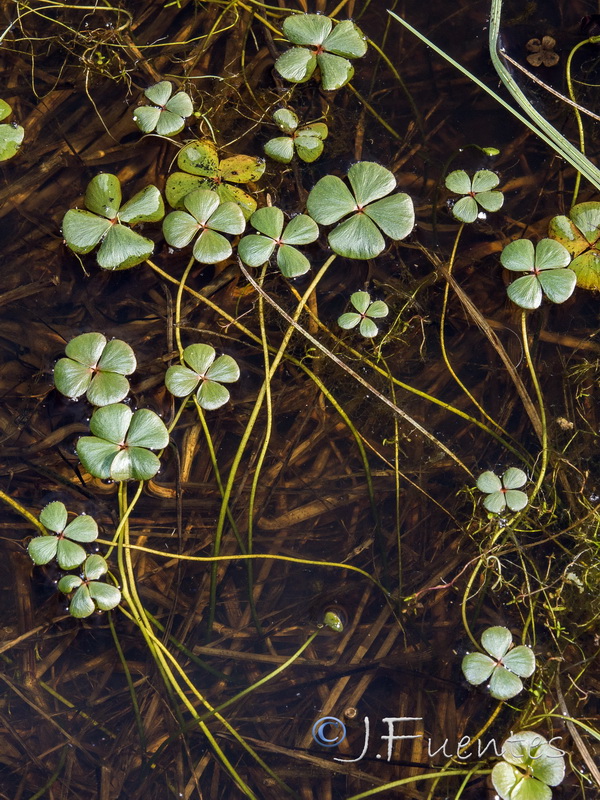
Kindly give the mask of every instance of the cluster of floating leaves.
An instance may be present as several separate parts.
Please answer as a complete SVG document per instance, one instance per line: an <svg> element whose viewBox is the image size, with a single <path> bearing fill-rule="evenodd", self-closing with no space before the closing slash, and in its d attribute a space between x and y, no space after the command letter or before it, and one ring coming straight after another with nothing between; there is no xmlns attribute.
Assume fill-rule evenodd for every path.
<svg viewBox="0 0 600 800"><path fill-rule="evenodd" d="M293 158L295 152L303 162L312 163L323 153L323 142L328 136L328 126L324 123L316 122L299 127L299 118L291 109L283 108L277 110L273 115L273 119L282 132L288 135L271 139L264 145L265 153L275 161L288 164Z"/></svg>
<svg viewBox="0 0 600 800"><path fill-rule="evenodd" d="M529 677L534 673L536 664L533 652L530 648L524 645L512 647L513 636L507 628L500 626L493 626L484 631L481 637L481 644L486 653L469 653L462 660L462 671L469 683L477 685L489 680L489 691L492 697L502 700L510 699L522 691L523 687L521 679Z"/></svg>
<svg viewBox="0 0 600 800"><path fill-rule="evenodd" d="M494 191L499 182L498 176L489 170L478 170L471 179L464 170L456 170L446 176L445 185L448 190L463 197L455 202L452 208L452 213L455 218L464 223L472 223L477 219L481 209L488 212L498 211L502 207L504 200L504 195L499 191Z"/></svg>
<svg viewBox="0 0 600 800"><path fill-rule="evenodd" d="M503 760L493 767L491 775L492 783L501 800L551 800L552 792L550 788L559 785L565 777L565 765L564 752L555 747L536 731L522 731L512 735L502 745Z"/></svg>
<svg viewBox="0 0 600 800"><path fill-rule="evenodd" d="M145 90L144 95L155 105L149 106L139 106L134 113L133 118L140 129L145 133L150 133L154 131L159 135L166 136L172 136L178 134L185 127L185 119L193 113L193 105L191 99L187 93L182 91L172 95L173 89L172 84L168 81L162 81Z"/></svg>
<svg viewBox="0 0 600 800"><path fill-rule="evenodd" d="M81 544L89 544L98 538L98 526L93 517L86 515L77 516L69 522L67 509L62 502L54 501L43 508L39 516L40 522L50 533L32 539L28 546L29 555L36 565L44 565L55 559L61 569L71 570L83 564L83 578L73 575L62 576L57 588L67 595L77 589L69 607L69 612L76 617L86 617L92 614L96 608L103 610L109 610L116 607L121 599L121 591L116 587L97 580L107 572L105 559L98 555L87 555Z"/></svg>
<svg viewBox="0 0 600 800"><path fill-rule="evenodd" d="M129 392L129 382L125 376L134 373L136 366L136 359L132 348L125 342L115 339L108 342L102 333L83 333L71 340L65 348L67 358L62 358L57 362L54 372L54 382L58 391L72 399L77 399L85 394L89 402L96 406L101 406L121 401Z"/></svg>
<svg viewBox="0 0 600 800"><path fill-rule="evenodd" d="M284 52L275 63L275 68L282 77L292 83L302 83L309 80L318 68L322 88L326 91L337 90L350 81L354 74L354 69L349 60L364 56L367 50L366 38L357 26L349 20L343 21L335 25L329 17L317 14L298 14L286 18L283 23L283 32L288 41L296 46Z"/></svg>
<svg viewBox="0 0 600 800"><path fill-rule="evenodd" d="M63 236L70 249L79 254L87 254L100 244L96 257L100 267L110 270L120 270L132 267L146 260L153 253L154 243L128 226L144 222L156 222L164 217L164 204L158 188L150 184L122 206L121 186L117 176L107 173L101 173L93 178L88 185L84 199L85 209L70 209L64 216L62 226Z"/></svg>
<svg viewBox="0 0 600 800"><path fill-rule="evenodd" d="M386 303L378 300L372 302L369 293L364 291L359 291L352 294L350 299L351 305L357 310L354 312L347 312L341 315L338 319L338 324L345 329L352 329L359 325L359 331L362 336L366 338L371 338L376 336L379 331L374 319L382 318L388 315L389 309Z"/></svg>
<svg viewBox="0 0 600 800"><path fill-rule="evenodd" d="M240 376L239 368L235 360L229 355L222 355L217 358L215 349L205 344L194 344L185 348L183 352L183 361L185 365L174 365L169 368L165 376L165 384L168 390L176 397L187 397L195 391L198 404L206 410L214 410L224 405L230 398L229 391L221 384L236 382Z"/></svg>
<svg viewBox="0 0 600 800"><path fill-rule="evenodd" d="M396 187L396 180L392 172L374 162L363 161L353 165L348 171L347 177L350 188L338 176L328 175L318 181L308 196L307 208L310 215L318 224L329 225L340 222L328 235L328 241L333 251L344 257L364 260L377 257L385 248L384 234L395 240L403 239L411 232L414 225L414 208L411 198L405 193L391 194Z"/></svg>
<svg viewBox="0 0 600 800"><path fill-rule="evenodd" d="M309 260L295 247L315 243L319 234L318 226L311 217L301 214L295 216L286 225L282 210L276 207L266 207L258 210L251 216L250 223L258 233L245 236L238 243L238 255L244 263L251 267L257 267L267 262L276 250L276 262L283 275L289 279L305 274L310 268Z"/></svg>
<svg viewBox="0 0 600 800"><path fill-rule="evenodd" d="M573 259L568 267L575 273L578 286L587 289L600 290L600 201L591 201L578 204L572 207L567 216L556 216L549 223L549 236L564 246Z"/></svg>
<svg viewBox="0 0 600 800"><path fill-rule="evenodd" d="M510 284L507 290L508 295L514 303L525 309L532 310L540 307L544 295L553 303L563 303L573 294L577 280L575 272L568 267L572 257L563 245L553 239L546 238L534 245L529 239L520 239L512 242L503 249L500 260L503 266L510 271L527 273Z"/></svg>
<svg viewBox="0 0 600 800"><path fill-rule="evenodd" d="M493 471L487 471L481 474L477 481L477 488L487 495L482 503L489 512L499 514L504 512L508 506L509 511L518 512L527 506L528 500L526 493L520 490L527 481L527 475L520 469L512 467L504 472L501 479Z"/></svg>

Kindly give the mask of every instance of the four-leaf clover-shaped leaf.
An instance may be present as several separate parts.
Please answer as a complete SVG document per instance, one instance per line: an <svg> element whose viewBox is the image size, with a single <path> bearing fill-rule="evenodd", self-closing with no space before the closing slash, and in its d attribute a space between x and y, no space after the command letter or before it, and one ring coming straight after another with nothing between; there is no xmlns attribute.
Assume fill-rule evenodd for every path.
<svg viewBox="0 0 600 800"><path fill-rule="evenodd" d="M310 216L319 224L329 225L348 217L329 233L328 240L333 252L348 258L363 259L374 258L384 250L386 244L381 231L394 240L402 239L410 233L414 224L414 210L412 199L405 193L390 194L396 187L396 180L393 173L377 163L365 161L354 164L347 173L352 192L340 178L329 174L318 181L308 196L307 206Z"/></svg>
<svg viewBox="0 0 600 800"><path fill-rule="evenodd" d="M134 412L125 404L111 404L95 410L90 422L90 430L95 435L81 437L76 444L77 453L85 469L93 476L117 481L136 480L148 480L156 474L160 466L159 458L150 450L163 449L168 444L169 434L163 422L157 414L147 409L138 410Z"/></svg>
<svg viewBox="0 0 600 800"><path fill-rule="evenodd" d="M481 639L482 646L489 655L482 653L469 653L462 660L462 670L466 678L471 684L478 685L489 679L489 690L492 697L502 700L506 700L518 694L523 688L521 678L531 677L535 669L535 656L529 647L522 645L510 649L512 644L512 634L507 628L499 626L489 628L483 632Z"/></svg>
<svg viewBox="0 0 600 800"><path fill-rule="evenodd" d="M58 590L68 595L76 589L69 606L69 613L76 618L84 618L90 616L97 608L101 610L110 610L116 607L121 600L121 592L117 587L97 580L106 574L108 568L105 560L102 556L95 554L87 557L83 569L83 578L73 575L66 575L58 582Z"/></svg>
<svg viewBox="0 0 600 800"><path fill-rule="evenodd" d="M503 206L504 196L501 191L493 191L499 182L498 175L488 170L481 170L476 172L471 180L465 170L457 170L448 174L445 180L446 188L457 194L466 195L453 204L452 215L461 222L472 223L477 219L479 211L478 206L489 212L496 212Z"/></svg>
<svg viewBox="0 0 600 800"><path fill-rule="evenodd" d="M265 153L274 160L283 163L289 163L292 159L295 151L300 159L308 163L314 162L321 154L323 150L323 140L328 136L328 126L324 123L312 123L299 128L299 120L296 114L289 109L283 108L278 110L273 114L273 119L281 130L288 135L271 139L264 146Z"/></svg>
<svg viewBox="0 0 600 800"><path fill-rule="evenodd" d="M351 80L355 71L348 59L362 57L366 53L367 45L365 36L351 20L342 21L334 27L330 17L316 14L298 14L286 18L283 23L283 32L287 39L299 47L293 47L282 54L275 63L275 69L285 79L293 83L301 83L309 80L318 66L320 71L322 88L327 91L339 89Z"/></svg>
<svg viewBox="0 0 600 800"><path fill-rule="evenodd" d="M172 136L183 130L186 118L193 113L193 104L187 92L179 92L172 96L172 84L168 81L162 81L143 91L145 95L155 106L140 106L134 112L133 119L141 130L145 133L150 133L155 130L157 134L165 136Z"/></svg>
<svg viewBox="0 0 600 800"><path fill-rule="evenodd" d="M237 155L220 160L214 143L209 140L195 140L181 149L177 159L177 164L181 172L172 173L167 180L165 191L166 197L172 208L184 209L184 197L193 190L198 188L215 190L223 202L231 201L236 203L241 207L247 220L256 209L257 205L253 197L239 187L231 184L244 184L259 180L265 169L265 159L243 155Z"/></svg>
<svg viewBox="0 0 600 800"><path fill-rule="evenodd" d="M243 236L238 245L238 254L243 262L252 267L258 267L269 259L277 247L277 263L283 275L290 278L305 274L311 268L308 259L293 246L296 245L305 245L316 241L319 233L317 224L310 217L301 214L293 217L284 229L284 214L278 207L265 207L256 211L250 219L250 223L260 233Z"/></svg>
<svg viewBox="0 0 600 800"><path fill-rule="evenodd" d="M547 238L541 240L535 247L529 239L520 239L512 242L503 249L500 260L505 268L512 271L529 273L511 283L506 290L510 299L520 307L531 310L540 307L544 293L553 303L561 303L567 300L575 289L577 278L572 269L566 268L572 260L568 250L555 240Z"/></svg>
<svg viewBox="0 0 600 800"><path fill-rule="evenodd" d="M221 233L234 235L241 234L244 230L246 221L240 206L233 202L222 202L217 193L206 189L195 189L184 197L183 203L187 211L174 211L168 214L163 223L163 231L166 241L174 247L185 247L198 234L193 249L194 258L201 263L212 264L222 261L230 256L232 252L231 244Z"/></svg>
<svg viewBox="0 0 600 800"><path fill-rule="evenodd" d="M67 345L65 351L67 357L58 360L54 372L54 383L60 393L75 400L85 393L90 403L97 406L102 406L121 401L129 392L129 381L123 376L132 374L136 367L136 359L132 348L125 342L115 339L108 342L102 333L84 333L71 340Z"/></svg>
<svg viewBox="0 0 600 800"><path fill-rule="evenodd" d="M338 319L338 324L345 329L351 329L355 327L360 323L359 330L363 337L373 337L377 335L378 329L372 318L381 318L387 316L389 309L386 303L382 301L376 301L372 302L369 294L364 291L359 291L352 294L350 300L352 305L357 311L342 314Z"/></svg>
<svg viewBox="0 0 600 800"><path fill-rule="evenodd" d="M573 257L569 267L575 273L578 286L588 289L600 289L600 201L591 201L578 204L572 207L568 216L556 216L549 223L549 236L562 244Z"/></svg>
<svg viewBox="0 0 600 800"><path fill-rule="evenodd" d="M62 569L70 570L82 564L86 557L86 551L77 543L87 543L95 541L98 535L98 527L93 517L86 515L77 516L68 524L68 514L65 505L61 502L55 501L48 504L41 512L39 516L40 521L51 534L36 537L29 542L28 550L29 554L36 565L45 565L55 557L59 565Z"/></svg>
<svg viewBox="0 0 600 800"><path fill-rule="evenodd" d="M133 230L126 225L160 220L164 215L164 204L159 190L154 185L149 185L121 207L122 194L119 179L114 175L102 172L91 180L86 191L84 201L87 210L71 209L64 216L62 226L63 235L69 248L79 254L89 253L100 243L96 261L103 269L118 270L130 268L147 259L153 251L155 243Z"/></svg>
<svg viewBox="0 0 600 800"><path fill-rule="evenodd" d="M24 138L24 130L22 126L5 123L0 125L0 162L8 160L15 156ZM3 100L0 100L0 121L9 117L12 112L11 106Z"/></svg>
<svg viewBox="0 0 600 800"><path fill-rule="evenodd" d="M501 800L551 800L552 794L550 787L559 785L564 778L565 772L564 752L550 744L544 737L533 731L521 731L513 735L502 744L502 755L504 760L495 765L491 774L492 783Z"/></svg>
<svg viewBox="0 0 600 800"><path fill-rule="evenodd" d="M513 512L519 511L526 507L528 500L527 495L519 489L526 484L527 478L526 474L520 469L512 467L505 471L501 480L493 471L487 471L481 474L477 481L477 488L488 496L483 501L484 507L492 513L501 514L507 507Z"/></svg>
<svg viewBox="0 0 600 800"><path fill-rule="evenodd" d="M214 410L227 403L230 397L229 391L221 384L234 382L238 380L240 376L239 368L235 360L229 355L222 355L216 359L216 352L211 346L203 344L194 344L185 348L183 352L183 359L187 366L175 365L168 368L165 377L165 383L168 390L176 397L184 397L189 395L197 389L196 395L199 405L206 410Z"/></svg>

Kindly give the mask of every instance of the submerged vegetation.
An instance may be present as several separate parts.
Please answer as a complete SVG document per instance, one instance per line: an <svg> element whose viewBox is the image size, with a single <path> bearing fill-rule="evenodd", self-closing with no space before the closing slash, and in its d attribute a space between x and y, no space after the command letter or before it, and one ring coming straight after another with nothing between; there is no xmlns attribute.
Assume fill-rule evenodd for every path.
<svg viewBox="0 0 600 800"><path fill-rule="evenodd" d="M6 513L4 701L0 718L0 792L12 797L211 798L366 798L376 796L473 799L495 793L504 800L592 799L600 787L597 679L600 580L597 394L600 346L595 340L600 269L600 205L595 130L581 115L596 114L591 89L599 80L596 38L564 3L565 33L530 7L517 19L505 14L508 50L499 49L502 1L491 2L489 64L482 59L480 10L438 8L443 23L422 34L431 9L406 9L406 21L369 3L293 7L184 0L90 7L37 1L8 4L2 38L3 96L0 131L4 228L4 429L0 494ZM555 69L552 99L536 94L535 105L562 116L555 129L526 97L541 90L528 69ZM550 38L567 58L531 59ZM520 111L487 89L500 78ZM455 28L469 45L457 54ZM416 721L415 735L393 725Z"/></svg>

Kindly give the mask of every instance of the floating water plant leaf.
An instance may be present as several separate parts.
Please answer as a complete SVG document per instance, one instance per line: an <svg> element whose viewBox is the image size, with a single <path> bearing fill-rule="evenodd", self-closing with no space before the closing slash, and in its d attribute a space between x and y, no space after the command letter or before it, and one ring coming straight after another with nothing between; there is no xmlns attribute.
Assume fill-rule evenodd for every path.
<svg viewBox="0 0 600 800"><path fill-rule="evenodd" d="M197 389L196 395L199 405L206 410L214 410L225 404L230 398L229 391L221 384L236 382L240 376L239 368L235 360L229 355L222 355L216 358L216 352L211 346L203 344L194 344L185 348L183 352L183 360L187 366L180 365L170 366L165 375L165 383L167 388L174 396L181 397L187 396Z"/></svg>
<svg viewBox="0 0 600 800"><path fill-rule="evenodd" d="M172 84L168 81L162 81L145 90L144 94L155 106L139 106L134 112L133 119L141 130L145 133L150 133L155 130L157 134L165 136L172 136L184 129L185 119L193 113L193 104L187 92L179 92L172 96Z"/></svg>
<svg viewBox="0 0 600 800"><path fill-rule="evenodd" d="M118 481L133 480L148 480L154 476L160 467L159 459L151 450L163 449L168 444L169 434L162 420L153 411L142 409L134 412L125 404L111 404L98 409L93 414L90 423L90 430L95 435L80 438L75 449L85 469L93 476Z"/></svg>
<svg viewBox="0 0 600 800"><path fill-rule="evenodd" d="M488 496L483 501L484 506L489 512L498 514L504 512L507 507L512 511L519 511L526 507L528 500L527 495L519 489L527 483L527 476L522 470L513 467L505 471L501 480L495 473L488 471L481 474L477 481L477 488Z"/></svg>
<svg viewBox="0 0 600 800"><path fill-rule="evenodd" d="M549 236L559 242L566 248L573 258L569 266L576 275L578 286L588 289L600 289L600 202L592 201L578 204L572 207L568 216L556 216L549 223Z"/></svg>
<svg viewBox="0 0 600 800"><path fill-rule="evenodd" d="M320 224L332 224L352 214L329 233L328 240L333 251L347 258L366 259L374 258L384 250L386 244L381 232L395 240L405 238L414 226L414 208L411 198L405 193L390 194L396 186L395 178L391 172L378 164L364 161L353 165L347 173L352 192L340 178L330 175L321 178L309 194L307 204L309 215Z"/></svg>
<svg viewBox="0 0 600 800"><path fill-rule="evenodd" d="M507 293L511 300L521 307L527 309L534 309L540 307L544 294L553 303L561 303L567 300L575 289L577 278L572 269L566 268L571 259L571 255L563 245L553 239L547 238L541 240L535 247L530 240L520 239L510 243L503 249L500 260L507 270L531 273L516 280L508 286Z"/></svg>
<svg viewBox="0 0 600 800"><path fill-rule="evenodd" d="M504 200L503 192L493 191L499 182L498 175L488 170L482 170L475 173L472 180L464 170L456 170L447 175L445 181L446 188L456 194L466 195L457 201L456 201L452 209L453 216L461 222L472 223L477 219L480 207L489 212L496 212L502 207Z"/></svg>
<svg viewBox="0 0 600 800"><path fill-rule="evenodd" d="M81 254L89 253L100 243L96 261L103 269L120 270L135 266L148 258L154 250L154 243L128 227L123 223L132 224L159 221L164 215L164 206L161 194L155 186L150 185L136 195L121 208L121 190L119 180L115 175L101 173L93 178L87 188L84 201L88 210L74 209L68 210L63 219L62 230L66 243L74 252Z"/></svg>
<svg viewBox="0 0 600 800"><path fill-rule="evenodd" d="M193 255L199 263L212 264L222 261L230 256L232 252L231 244L221 233L237 235L244 231L246 221L241 207L234 202L222 202L217 192L204 189L195 189L183 198L183 203L187 211L174 211L168 214L163 223L163 232L167 242L174 247L186 247L198 233L193 249Z"/></svg>
<svg viewBox="0 0 600 800"><path fill-rule="evenodd" d="M117 587L97 580L107 573L107 565L105 559L98 555L89 555L85 561L82 578L72 575L65 576L59 581L58 586L59 591L68 594L76 590L69 607L69 613L76 618L84 618L90 616L97 608L101 610L110 610L118 605L121 600L121 592Z"/></svg>
<svg viewBox="0 0 600 800"><path fill-rule="evenodd" d="M326 16L315 14L298 14L285 18L283 25L283 33L292 44L304 46L291 48L282 54L275 63L275 68L283 78L293 83L301 83L310 79L318 66L320 71L322 88L327 91L339 89L351 79L355 71L348 59L362 57L367 51L366 38L355 24L348 20L338 23L334 28L332 21Z"/></svg>
<svg viewBox="0 0 600 800"><path fill-rule="evenodd" d="M0 124L0 162L8 160L15 156L24 138L24 130L21 126L14 124ZM12 112L11 106L3 100L0 100L0 120L6 119Z"/></svg>
<svg viewBox="0 0 600 800"><path fill-rule="evenodd" d="M465 677L471 684L478 685L490 679L489 688L490 694L497 699L506 700L518 694L523 688L521 678L530 677L535 669L535 657L531 649L522 645L510 649L512 644L512 635L506 627L496 626L487 629L482 635L481 642L483 647L489 655L482 653L469 653L462 660L462 670Z"/></svg>
<svg viewBox="0 0 600 800"><path fill-rule="evenodd" d="M256 211L249 220L258 233L243 237L238 244L238 254L243 262L252 267L257 267L269 260L273 253L277 248L277 265L285 277L292 278L306 273L310 267L308 259L296 249L294 245L305 245L316 241L319 232L317 224L308 215L297 215L284 227L284 214L278 207L266 207Z"/></svg>
<svg viewBox="0 0 600 800"><path fill-rule="evenodd" d="M376 301L372 302L369 293L362 291L352 293L350 300L352 305L356 310L356 312L348 312L341 315L338 319L338 324L345 329L351 329L359 325L359 330L362 336L367 338L371 338L377 335L378 329L373 319L386 317L389 312L387 304L382 301Z"/></svg>
<svg viewBox="0 0 600 800"><path fill-rule="evenodd" d="M40 521L45 528L51 531L51 535L37 537L32 539L28 547L28 551L35 564L40 565L46 564L55 557L60 567L69 570L79 566L85 559L86 555L85 550L77 543L88 543L94 541L98 535L98 527L93 517L86 515L77 516L69 524L67 510L62 502L54 501L47 505L41 512L39 516Z"/></svg>
<svg viewBox="0 0 600 800"><path fill-rule="evenodd" d="M338 633L343 632L344 628L344 622L339 614L332 610L325 611L323 618L323 624Z"/></svg>
<svg viewBox="0 0 600 800"><path fill-rule="evenodd" d="M197 140L190 143L180 150L177 161L178 166L181 171L171 174L167 180L165 192L169 204L177 210L185 207L183 201L185 196L195 189L211 189L217 192L222 202L234 202L240 206L247 220L256 209L256 201L246 192L239 187L230 184L244 184L259 180L265 169L265 159L242 155L234 156L219 160L216 147L211 140Z"/></svg>
<svg viewBox="0 0 600 800"><path fill-rule="evenodd" d="M107 341L102 333L85 333L72 339L66 346L66 357L57 362L54 372L54 382L57 390L66 396L76 400L85 393L88 401L97 406L101 406L118 402L126 396L129 390L129 381L123 376L132 374L136 367L136 360L132 348L122 340Z"/></svg>
<svg viewBox="0 0 600 800"><path fill-rule="evenodd" d="M533 731L522 731L513 735L503 743L502 750L503 760L494 766L491 777L494 788L502 800L551 800L552 794L550 787L559 785L564 778L565 772L564 753L549 743L544 737Z"/></svg>
<svg viewBox="0 0 600 800"><path fill-rule="evenodd" d="M268 141L264 147L266 154L274 160L283 163L289 163L292 159L295 151L300 159L308 163L315 161L321 154L323 150L323 140L328 136L328 126L323 123L312 123L298 129L299 121L295 113L288 109L279 109L274 113L273 118L277 125L290 136L277 137Z"/></svg>

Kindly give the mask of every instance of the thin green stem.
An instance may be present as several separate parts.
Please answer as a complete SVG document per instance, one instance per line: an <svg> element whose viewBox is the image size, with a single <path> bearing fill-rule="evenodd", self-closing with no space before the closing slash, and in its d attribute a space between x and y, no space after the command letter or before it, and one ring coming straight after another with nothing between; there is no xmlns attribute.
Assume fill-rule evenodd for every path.
<svg viewBox="0 0 600 800"><path fill-rule="evenodd" d="M531 355L528 338L526 321L527 319L527 312L523 310L521 316L521 329L523 348L525 357L538 402L539 414L542 429L541 444L542 449L541 456L541 462L537 480L529 499L530 504L535 499L541 488L546 472L548 461L548 437L546 416L544 400Z"/></svg>

